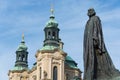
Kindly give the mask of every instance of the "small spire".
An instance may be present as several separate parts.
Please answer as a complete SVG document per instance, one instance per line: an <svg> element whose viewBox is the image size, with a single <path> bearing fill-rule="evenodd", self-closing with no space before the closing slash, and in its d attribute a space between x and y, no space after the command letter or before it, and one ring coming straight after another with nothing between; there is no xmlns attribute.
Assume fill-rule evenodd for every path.
<svg viewBox="0 0 120 80"><path fill-rule="evenodd" d="M22 42L24 42L24 32L22 35Z"/></svg>
<svg viewBox="0 0 120 80"><path fill-rule="evenodd" d="M51 4L51 10L50 8L51 14L52 16L54 13L53 4Z"/></svg>

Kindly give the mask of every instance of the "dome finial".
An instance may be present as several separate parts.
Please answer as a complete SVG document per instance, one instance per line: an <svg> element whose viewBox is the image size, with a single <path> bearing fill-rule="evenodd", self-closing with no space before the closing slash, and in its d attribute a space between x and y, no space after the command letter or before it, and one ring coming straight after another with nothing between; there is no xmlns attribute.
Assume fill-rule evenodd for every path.
<svg viewBox="0 0 120 80"><path fill-rule="evenodd" d="M24 32L22 35L22 40L19 46L18 47L17 51L27 50L27 46L25 45L24 36Z"/></svg>
<svg viewBox="0 0 120 80"><path fill-rule="evenodd" d="M22 42L24 42L24 33L22 33Z"/></svg>
<svg viewBox="0 0 120 80"><path fill-rule="evenodd" d="M51 9L50 9L52 16L54 13L54 11L53 4L51 4Z"/></svg>

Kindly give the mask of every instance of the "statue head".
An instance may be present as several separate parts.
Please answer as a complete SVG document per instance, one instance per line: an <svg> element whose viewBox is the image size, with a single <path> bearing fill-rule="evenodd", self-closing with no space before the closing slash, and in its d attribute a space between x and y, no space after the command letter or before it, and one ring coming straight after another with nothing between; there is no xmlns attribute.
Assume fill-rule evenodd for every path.
<svg viewBox="0 0 120 80"><path fill-rule="evenodd" d="M88 9L88 13L86 14L90 17L91 17L95 15L96 15L96 13L94 9L93 8L89 8L91 9Z"/></svg>

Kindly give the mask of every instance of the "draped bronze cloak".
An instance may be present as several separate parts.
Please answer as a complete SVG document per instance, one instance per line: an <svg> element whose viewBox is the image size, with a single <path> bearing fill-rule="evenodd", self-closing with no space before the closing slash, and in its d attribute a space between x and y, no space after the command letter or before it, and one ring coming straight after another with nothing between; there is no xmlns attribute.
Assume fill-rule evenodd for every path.
<svg viewBox="0 0 120 80"><path fill-rule="evenodd" d="M119 71L116 69L115 68L111 59L106 49L103 37L102 27L101 25L101 21L98 16L92 16L92 18L91 16L87 22L84 33L84 48L83 46L84 50L83 49L84 53L84 56L83 54L84 58L84 80L108 80L113 77L116 76L120 75Z"/></svg>

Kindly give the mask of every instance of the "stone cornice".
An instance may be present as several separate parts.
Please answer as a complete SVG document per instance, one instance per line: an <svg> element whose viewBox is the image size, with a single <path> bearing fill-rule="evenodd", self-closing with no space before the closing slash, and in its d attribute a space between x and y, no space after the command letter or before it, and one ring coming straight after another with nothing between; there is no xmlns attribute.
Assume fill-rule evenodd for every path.
<svg viewBox="0 0 120 80"><path fill-rule="evenodd" d="M26 71L27 73L29 70L24 69L22 70L9 70L9 74L10 72L15 73L22 73Z"/></svg>
<svg viewBox="0 0 120 80"><path fill-rule="evenodd" d="M43 54L46 53L51 53L60 52L62 56L63 54L64 57L68 54L63 51L59 49L55 49L53 50L38 50L35 55L36 59L37 58L39 53Z"/></svg>

